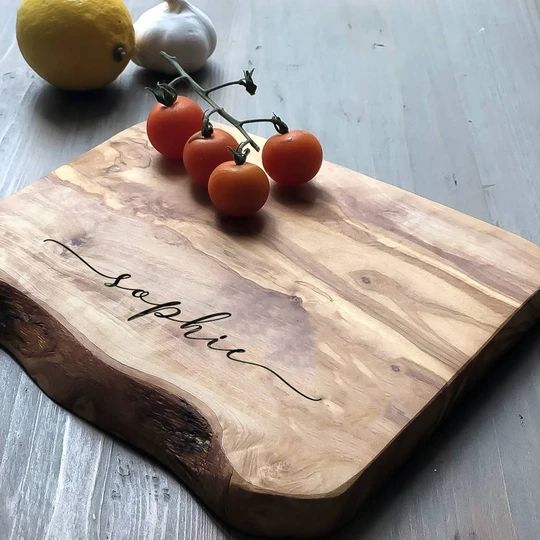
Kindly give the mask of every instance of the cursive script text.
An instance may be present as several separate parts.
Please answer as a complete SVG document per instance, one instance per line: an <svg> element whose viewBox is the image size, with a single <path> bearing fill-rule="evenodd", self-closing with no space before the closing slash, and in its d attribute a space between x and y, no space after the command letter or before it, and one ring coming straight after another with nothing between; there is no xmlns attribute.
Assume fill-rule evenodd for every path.
<svg viewBox="0 0 540 540"><path fill-rule="evenodd" d="M111 276L99 271L68 246L54 239L47 239L43 242L52 242L62 247L74 256L96 274L110 281L104 283L105 287L115 288L129 292L133 297L138 299L146 305L142 310L129 317L128 321L152 315L157 318L165 319L177 323L182 331L184 339L203 341L210 350L223 352L228 360L256 367L266 370L297 394L310 401L321 401L322 398L311 397L299 390L273 369L267 366L238 357L246 353L245 349L220 346L228 338L227 334L216 337L210 337L199 335L207 324L231 318L232 314L228 312L218 312L191 319L178 318L182 315L181 301L177 300L159 303L152 302L148 299L150 292L143 289L126 286L131 274L127 273Z"/></svg>

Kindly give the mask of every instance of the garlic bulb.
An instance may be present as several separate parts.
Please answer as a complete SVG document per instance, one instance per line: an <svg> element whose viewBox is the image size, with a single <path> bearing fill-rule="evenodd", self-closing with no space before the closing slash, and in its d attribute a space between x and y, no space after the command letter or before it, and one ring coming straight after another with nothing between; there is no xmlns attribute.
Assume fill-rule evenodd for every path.
<svg viewBox="0 0 540 540"><path fill-rule="evenodd" d="M181 66L188 72L195 72L203 66L216 47L217 38L214 26L206 14L185 0L168 0L143 13L135 23L135 53L133 59L135 63L145 68L169 74L175 74L174 68L164 59L160 55L160 50L176 57Z"/></svg>

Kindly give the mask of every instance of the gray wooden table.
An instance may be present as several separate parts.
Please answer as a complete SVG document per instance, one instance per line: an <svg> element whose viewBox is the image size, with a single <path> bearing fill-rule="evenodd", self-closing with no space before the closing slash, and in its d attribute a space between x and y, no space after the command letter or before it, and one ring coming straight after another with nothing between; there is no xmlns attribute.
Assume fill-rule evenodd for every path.
<svg viewBox="0 0 540 540"><path fill-rule="evenodd" d="M221 100L229 109L257 115L276 111L292 125L312 130L320 136L328 159L376 177L491 222L540 244L540 2L532 0L198 0L216 23L220 40L216 54L200 78L206 85L236 78L244 67L255 66L260 89L254 99L234 88L222 91ZM173 477L152 461L60 409L43 395L8 355L0 352L0 539L194 539L245 538L217 521ZM536 327L424 446L336 539L537 540L540 534L540 328ZM0 195L5 196L145 117L152 102L143 86L155 80L132 65L111 88L86 96L64 94L45 85L22 61L14 36L16 1L0 0ZM134 17L153 4L153 0L129 0Z"/></svg>

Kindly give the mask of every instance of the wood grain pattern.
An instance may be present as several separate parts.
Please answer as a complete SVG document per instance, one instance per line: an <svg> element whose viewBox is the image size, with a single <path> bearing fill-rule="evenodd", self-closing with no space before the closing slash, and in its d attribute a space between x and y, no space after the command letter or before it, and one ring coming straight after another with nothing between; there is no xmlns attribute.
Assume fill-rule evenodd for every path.
<svg viewBox="0 0 540 540"><path fill-rule="evenodd" d="M536 182L540 165L537 91L540 81L540 23L537 0L435 0L418 0L414 5L396 0L305 0L265 2L197 0L217 24L221 40L215 55L200 78L207 86L238 77L239 69L252 63L261 83L256 100L230 90L219 96L228 109L261 115L277 109L291 124L316 131L323 142L327 158L474 215L540 244L540 183ZM29 540L83 538L118 540L145 539L217 539L246 538L217 521L174 477L149 458L97 430L48 400L7 353L0 352L0 527L5 538ZM538 325L501 363L392 480L353 523L333 539L362 540L538 539L540 531L540 470L536 465L540 440L540 333ZM5 196L101 142L119 130L143 119L151 101L143 87L150 81L132 66L108 91L85 97L56 93L31 73L18 53L14 33L16 2L0 0L3 15L0 22L0 193ZM135 17L150 6L149 0L126 0ZM325 47L317 46L321 33L323 20ZM293 93L292 88L307 87L309 91Z"/></svg>
<svg viewBox="0 0 540 540"><path fill-rule="evenodd" d="M161 159L149 146L141 124L126 131L1 203L2 249L0 257L4 320L0 339L50 397L77 414L159 458L223 519L242 529L270 536L318 536L348 519L364 498L440 419L472 379L476 379L503 349L532 325L539 314L540 247L487 224L330 163L325 163L317 181L298 192L274 190L272 201L258 219L241 223L217 218L202 194L195 190L179 166ZM202 345L221 335L219 346L235 353L231 357ZM42 241L50 237L70 248L73 252ZM186 340L190 329L203 343ZM104 277L117 285L104 288Z"/></svg>

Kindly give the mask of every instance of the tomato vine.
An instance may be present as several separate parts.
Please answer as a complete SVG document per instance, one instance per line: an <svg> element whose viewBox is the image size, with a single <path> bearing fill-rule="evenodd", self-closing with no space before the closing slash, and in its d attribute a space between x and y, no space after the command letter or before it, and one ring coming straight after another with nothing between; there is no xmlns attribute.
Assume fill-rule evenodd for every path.
<svg viewBox="0 0 540 540"><path fill-rule="evenodd" d="M200 97L212 107L204 113L201 129L202 136L206 138L212 136L213 128L210 118L213 114L217 114L239 130L245 138L236 149L232 149L234 160L237 164L244 163L249 152L248 143L257 153L261 149L245 129L243 125L255 123L271 123L278 134L285 134L289 132L288 126L280 117L275 114L270 118L262 118L239 120L230 114L211 97L211 93L223 88L235 85L243 86L250 95L255 95L257 88L252 76L255 69L245 70L241 79L221 84L208 89L202 87L181 67L176 58L163 51L160 53L177 71L180 75L168 83L158 83L156 88L149 88L159 102L168 107L174 103L178 94L174 86L181 82L187 82Z"/></svg>

